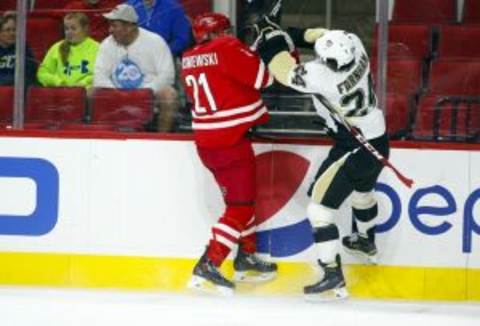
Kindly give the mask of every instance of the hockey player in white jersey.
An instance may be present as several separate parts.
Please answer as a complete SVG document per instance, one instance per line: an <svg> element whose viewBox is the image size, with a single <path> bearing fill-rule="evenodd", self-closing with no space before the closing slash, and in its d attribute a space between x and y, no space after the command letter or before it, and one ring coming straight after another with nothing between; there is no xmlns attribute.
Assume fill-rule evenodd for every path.
<svg viewBox="0 0 480 326"><path fill-rule="evenodd" d="M390 153L383 112L377 105L370 72L369 58L360 39L354 34L339 30L309 29L288 28L288 34L265 17L256 27L259 34L256 43L257 49L277 81L302 93L311 93L318 115L322 118L335 143L319 170L309 190L310 202L307 208L307 214L312 224L314 240L318 255L318 264L323 270L323 277L316 283L305 287L304 292L308 299L331 299L348 297L339 252L339 231L335 222L336 212L341 204L351 195L351 201L354 220L354 229L351 235L345 237L341 240L345 248L364 257L371 263L375 263L377 250L375 243L375 218L377 214L377 202L373 195L374 186L383 167L382 163L361 145L349 129L355 128L386 158ZM296 46L314 45L315 59L305 63L298 63L290 54L293 42Z"/></svg>

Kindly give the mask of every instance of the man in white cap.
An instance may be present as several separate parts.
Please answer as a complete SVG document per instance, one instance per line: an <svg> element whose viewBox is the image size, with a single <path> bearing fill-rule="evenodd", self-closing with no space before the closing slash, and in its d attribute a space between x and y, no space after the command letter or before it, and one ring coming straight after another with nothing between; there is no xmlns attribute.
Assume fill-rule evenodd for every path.
<svg viewBox="0 0 480 326"><path fill-rule="evenodd" d="M155 107L159 115L158 124L158 130L164 132L172 131L175 114L178 108L178 95L173 86L175 76L173 58L167 43L159 35L138 27L138 17L133 7L126 4L120 4L104 16L109 22L109 36L101 43L95 65L94 87L116 88L123 89L151 88L155 95Z"/></svg>

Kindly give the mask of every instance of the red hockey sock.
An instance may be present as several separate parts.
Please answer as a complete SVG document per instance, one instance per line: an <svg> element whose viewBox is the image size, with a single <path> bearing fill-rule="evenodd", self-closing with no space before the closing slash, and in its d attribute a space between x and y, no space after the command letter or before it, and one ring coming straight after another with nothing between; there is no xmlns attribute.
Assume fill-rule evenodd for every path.
<svg viewBox="0 0 480 326"><path fill-rule="evenodd" d="M252 254L256 252L256 223L255 218L252 218L245 228L245 229L241 234L239 241L239 244L241 248L244 252Z"/></svg>
<svg viewBox="0 0 480 326"><path fill-rule="evenodd" d="M212 237L209 242L207 253L208 258L217 266L221 265L228 255L233 247L237 245L242 232L252 217L254 209L253 206L227 206L225 213L212 228Z"/></svg>

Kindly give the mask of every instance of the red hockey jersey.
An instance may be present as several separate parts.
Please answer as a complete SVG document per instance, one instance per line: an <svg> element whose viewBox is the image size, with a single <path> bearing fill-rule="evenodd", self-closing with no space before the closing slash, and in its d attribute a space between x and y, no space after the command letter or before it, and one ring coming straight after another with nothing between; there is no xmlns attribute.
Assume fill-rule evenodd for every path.
<svg viewBox="0 0 480 326"><path fill-rule="evenodd" d="M192 110L193 121L192 126L195 136L195 141L199 147L217 148L231 146L240 140L251 126L268 121L268 112L261 98L260 90L274 82L267 68L258 55L251 51L248 47L232 36L222 36L204 44L200 44L185 52L182 58L182 78L187 95L193 103Z"/></svg>

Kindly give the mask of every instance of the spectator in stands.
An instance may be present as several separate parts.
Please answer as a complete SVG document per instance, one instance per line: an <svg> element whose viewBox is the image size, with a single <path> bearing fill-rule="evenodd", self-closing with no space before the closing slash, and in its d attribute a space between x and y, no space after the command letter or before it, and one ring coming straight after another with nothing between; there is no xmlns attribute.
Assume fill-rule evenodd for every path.
<svg viewBox="0 0 480 326"><path fill-rule="evenodd" d="M113 8L117 5L123 2L122 0L72 0L63 8L66 10L90 10L111 9Z"/></svg>
<svg viewBox="0 0 480 326"><path fill-rule="evenodd" d="M117 5L125 1L122 0L71 0L63 9L63 10L58 13L63 16L64 11L80 12L84 12L89 17L90 23L89 22L90 30L90 36L94 39L100 42L101 41L108 36L108 25L105 20L101 14L112 9Z"/></svg>
<svg viewBox="0 0 480 326"><path fill-rule="evenodd" d="M126 89L151 88L155 95L155 113L158 119L158 131L172 131L175 113L178 109L178 96L176 91L173 87L175 74L172 54L167 44L162 37L145 29L138 27L138 16L133 7L127 4L120 4L110 12L104 15L109 21L111 35L101 43L95 67L94 86L100 87Z"/></svg>
<svg viewBox="0 0 480 326"><path fill-rule="evenodd" d="M0 17L0 85L5 86L14 85L15 78L16 46L16 15L10 12ZM33 53L30 47L27 44L25 56L25 82L27 86L35 83L36 64Z"/></svg>
<svg viewBox="0 0 480 326"><path fill-rule="evenodd" d="M90 89L93 83L93 78L94 66L99 46L98 42L89 37L89 22L88 18L84 13L67 13L63 20L65 39L59 41L50 48L39 68L37 76L41 85L49 87L68 86L82 86Z"/></svg>
<svg viewBox="0 0 480 326"><path fill-rule="evenodd" d="M168 44L172 52L175 57L180 57L183 51L192 44L192 38L191 25L181 4L176 0L129 0L126 2L134 7L139 18L139 26L162 36Z"/></svg>

